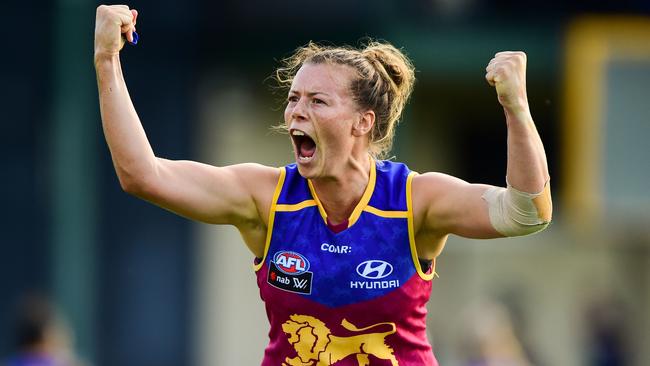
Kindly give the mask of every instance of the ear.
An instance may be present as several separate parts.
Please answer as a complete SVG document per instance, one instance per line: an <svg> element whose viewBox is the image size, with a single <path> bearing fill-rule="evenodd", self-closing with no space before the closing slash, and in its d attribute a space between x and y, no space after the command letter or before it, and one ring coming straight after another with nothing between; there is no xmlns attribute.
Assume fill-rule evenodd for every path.
<svg viewBox="0 0 650 366"><path fill-rule="evenodd" d="M371 110L360 113L360 118L354 123L352 131L353 135L358 137L363 136L371 132L375 122L375 113Z"/></svg>

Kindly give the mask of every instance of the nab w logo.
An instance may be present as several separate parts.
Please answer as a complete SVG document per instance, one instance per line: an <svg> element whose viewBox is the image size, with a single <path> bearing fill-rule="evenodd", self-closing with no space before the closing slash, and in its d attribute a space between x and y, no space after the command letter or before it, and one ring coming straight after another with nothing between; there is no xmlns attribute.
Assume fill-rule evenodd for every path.
<svg viewBox="0 0 650 366"><path fill-rule="evenodd" d="M304 289L307 287L308 281L307 279L301 279L293 277L294 286L297 288Z"/></svg>
<svg viewBox="0 0 650 366"><path fill-rule="evenodd" d="M273 259L269 264L269 271L267 277L267 282L274 287L291 292L309 295L311 294L313 273L309 271L310 264L306 257L296 252L283 250L278 252L274 255Z"/></svg>
<svg viewBox="0 0 650 366"><path fill-rule="evenodd" d="M363 262L357 266L356 270L359 275L365 278L372 279L381 279L386 277L390 275L393 271L393 267L390 263L380 260L369 260Z"/></svg>

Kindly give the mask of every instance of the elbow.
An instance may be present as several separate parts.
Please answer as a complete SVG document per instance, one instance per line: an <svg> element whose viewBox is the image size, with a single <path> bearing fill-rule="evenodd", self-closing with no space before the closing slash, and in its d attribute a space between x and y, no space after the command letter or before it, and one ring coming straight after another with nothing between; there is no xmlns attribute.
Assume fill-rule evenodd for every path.
<svg viewBox="0 0 650 366"><path fill-rule="evenodd" d="M131 195L140 196L144 190L144 184L140 181L131 177L123 175L118 175L120 186L123 191Z"/></svg>
<svg viewBox="0 0 650 366"><path fill-rule="evenodd" d="M125 192L131 195L135 196L139 198L145 198L151 190L151 179L148 179L146 176L129 174L123 172L118 174L118 177L121 189Z"/></svg>
<svg viewBox="0 0 650 366"><path fill-rule="evenodd" d="M496 187L490 188L486 190L483 196L488 205L488 212L491 223L494 229L502 235L507 237L527 235L541 231L547 228L552 219L552 204L549 185L547 184L542 192L534 194L519 191L509 185L507 189Z"/></svg>
<svg viewBox="0 0 650 366"><path fill-rule="evenodd" d="M129 178L124 178L121 176L119 176L119 182L122 190L128 194L138 196L138 192L142 191L141 183L140 183L136 180Z"/></svg>
<svg viewBox="0 0 650 366"><path fill-rule="evenodd" d="M138 168L132 166L130 167L118 166L116 163L116 171L121 189L128 194L141 198L146 198L152 190L156 180L156 164L142 166L141 164Z"/></svg>

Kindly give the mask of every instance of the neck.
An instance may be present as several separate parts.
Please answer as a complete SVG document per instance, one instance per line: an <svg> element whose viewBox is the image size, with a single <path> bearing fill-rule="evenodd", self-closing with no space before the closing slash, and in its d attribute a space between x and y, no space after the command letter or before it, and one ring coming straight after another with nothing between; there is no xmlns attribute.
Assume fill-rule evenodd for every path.
<svg viewBox="0 0 650 366"><path fill-rule="evenodd" d="M341 168L338 173L324 178L318 178L311 180L312 184L325 211L329 220L333 224L338 224L349 218L354 209L361 199L369 182L370 170L370 164L374 163L365 152L362 156L356 157L351 156Z"/></svg>

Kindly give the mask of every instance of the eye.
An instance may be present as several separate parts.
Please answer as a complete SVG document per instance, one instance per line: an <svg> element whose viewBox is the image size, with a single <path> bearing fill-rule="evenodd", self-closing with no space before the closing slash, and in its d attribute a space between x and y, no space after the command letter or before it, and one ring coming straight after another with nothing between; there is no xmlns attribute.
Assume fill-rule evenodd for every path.
<svg viewBox="0 0 650 366"><path fill-rule="evenodd" d="M298 101L298 97L294 95L292 95L288 97L287 100L288 103L296 102Z"/></svg>
<svg viewBox="0 0 650 366"><path fill-rule="evenodd" d="M312 101L312 103L317 104L322 104L326 105L326 104L322 99L314 98Z"/></svg>

